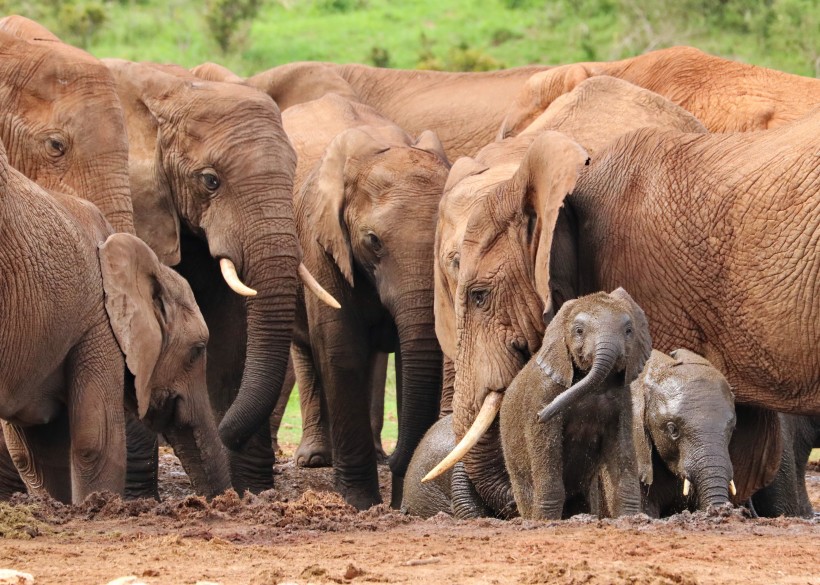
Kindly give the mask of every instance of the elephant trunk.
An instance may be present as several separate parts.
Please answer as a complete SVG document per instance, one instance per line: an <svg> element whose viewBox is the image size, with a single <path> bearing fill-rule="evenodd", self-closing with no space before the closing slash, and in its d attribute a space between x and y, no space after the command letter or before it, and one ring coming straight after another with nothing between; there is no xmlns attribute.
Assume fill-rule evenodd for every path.
<svg viewBox="0 0 820 585"><path fill-rule="evenodd" d="M497 417L492 425L482 436L472 449L465 455L463 460L465 469L483 503L493 511L498 517L506 519L517 516L518 512L512 490L512 486L505 463L501 442L499 421Z"/></svg>
<svg viewBox="0 0 820 585"><path fill-rule="evenodd" d="M732 464L727 450L726 454L709 456L691 457L691 463L686 467L694 487L694 494L699 510L705 510L712 506L724 505L730 503L730 483L733 478Z"/></svg>
<svg viewBox="0 0 820 585"><path fill-rule="evenodd" d="M596 344L595 354L592 366L586 376L574 385L560 394L541 410L537 415L540 422L546 422L563 410L569 408L598 387L611 372L618 358L622 353L620 346L614 339L603 339Z"/></svg>
<svg viewBox="0 0 820 585"><path fill-rule="evenodd" d="M230 449L237 450L244 445L258 428L267 423L279 397L287 368L296 301L298 252L295 233L264 234L244 250L245 266L243 272L244 282L257 291L258 295L247 298L247 343L245 365L241 384L236 398L219 425L219 434L223 443ZM289 221L292 225L292 208Z"/></svg>
<svg viewBox="0 0 820 585"><path fill-rule="evenodd" d="M224 449L219 441L210 411L203 413L205 419L196 427L188 425L184 426L172 425L163 433L172 447L189 477L196 493L211 498L222 493L231 486L228 459Z"/></svg>
<svg viewBox="0 0 820 585"><path fill-rule="evenodd" d="M80 182L84 188L87 182L90 186L87 193L85 189L77 194L92 202L104 215L115 231L135 235L134 216L127 167L127 154L121 172L110 170L118 167L112 162L106 162L107 156L103 154L99 159L92 164L94 168L86 170L80 169L85 176ZM101 182L107 185L100 190L96 190ZM102 181L97 177L103 177Z"/></svg>

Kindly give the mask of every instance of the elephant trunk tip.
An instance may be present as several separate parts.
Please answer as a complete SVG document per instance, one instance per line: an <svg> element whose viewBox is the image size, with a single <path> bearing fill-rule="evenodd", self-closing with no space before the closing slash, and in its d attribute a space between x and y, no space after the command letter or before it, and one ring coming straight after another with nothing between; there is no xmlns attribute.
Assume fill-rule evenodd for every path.
<svg viewBox="0 0 820 585"><path fill-rule="evenodd" d="M218 432L220 439L225 447L232 451L237 451L250 439L252 432L245 431L237 425L232 422L230 409L218 426Z"/></svg>

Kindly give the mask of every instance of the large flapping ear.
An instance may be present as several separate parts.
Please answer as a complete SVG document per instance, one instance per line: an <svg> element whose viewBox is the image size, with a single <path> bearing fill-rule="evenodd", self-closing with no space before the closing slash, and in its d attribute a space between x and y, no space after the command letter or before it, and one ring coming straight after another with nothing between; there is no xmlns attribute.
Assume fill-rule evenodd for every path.
<svg viewBox="0 0 820 585"><path fill-rule="evenodd" d="M497 136L498 140L517 135L524 131L535 119L539 117L554 100L560 96L571 91L579 84L595 74L592 64L580 63L556 67L535 74L528 79L510 106Z"/></svg>
<svg viewBox="0 0 820 585"><path fill-rule="evenodd" d="M0 30L27 41L38 41L61 42L61 40L49 30L42 25L25 17L18 15L10 15L0 19Z"/></svg>
<svg viewBox="0 0 820 585"><path fill-rule="evenodd" d="M389 149L389 145L359 128L352 128L337 135L327 147L319 163L315 175L305 184L303 203L310 224L315 231L317 240L327 253L331 255L345 279L353 287L353 254L344 218L347 178L346 169L349 161L374 156Z"/></svg>
<svg viewBox="0 0 820 585"><path fill-rule="evenodd" d="M182 100L187 84L181 79L157 69L149 64L134 63L122 60L106 59L105 63L113 75L124 113L128 133L129 151L129 176L137 233L156 253L162 262L168 265L176 265L180 260L180 223L173 197L170 182L164 171L161 147L162 132L173 133L168 121L174 101Z"/></svg>
<svg viewBox="0 0 820 585"><path fill-rule="evenodd" d="M748 500L753 493L772 482L780 467L783 447L778 413L767 409L744 404L736 404L736 426L729 445L729 452L734 473L734 480L737 492L732 498L732 502L739 505Z"/></svg>
<svg viewBox="0 0 820 585"><path fill-rule="evenodd" d="M486 165L481 163L470 157L461 157L453 164L449 172L447 180L444 187L444 194L453 189L458 183L469 176L482 173L490 168Z"/></svg>
<svg viewBox="0 0 820 585"><path fill-rule="evenodd" d="M533 141L510 184L522 194L522 208L526 214L534 214L536 221L534 233L541 233L533 250L536 289L546 308L550 300L549 277L550 252L552 245L552 238L559 212L566 196L573 191L583 166L589 163L589 158L585 150L578 144L561 133L553 132L545 132Z"/></svg>
<svg viewBox="0 0 820 585"><path fill-rule="evenodd" d="M545 335L541 347L536 355L536 362L545 374L556 383L568 389L572 385L573 375L573 363L569 348L565 337L572 309L576 301L572 300L564 304L546 328Z"/></svg>
<svg viewBox="0 0 820 585"><path fill-rule="evenodd" d="M620 287L612 292L611 296L628 303L631 308L633 326L633 330L635 338L635 350L628 358L625 374L626 383L630 383L639 376L652 351L652 345L648 322L647 318L643 310L624 289Z"/></svg>
<svg viewBox="0 0 820 585"><path fill-rule="evenodd" d="M653 445L646 419L647 404L650 399L652 385L657 384L657 377L658 369L663 367L668 358L660 352L652 350L650 358L641 373L631 384L631 390L633 413L633 440L635 447L638 466L639 480L646 486L652 485L653 481L652 451Z"/></svg>
<svg viewBox="0 0 820 585"><path fill-rule="evenodd" d="M99 256L105 295L105 305L112 328L119 345L125 356L128 368L135 377L135 382L139 417L143 419L149 407L151 396L151 379L162 349L162 321L166 318L160 295L160 284L153 272L159 261L147 245L138 238L129 234L115 233L99 246Z"/></svg>
<svg viewBox="0 0 820 585"><path fill-rule="evenodd" d="M437 156L443 161L449 165L449 160L445 152L443 145L435 132L431 130L424 130L418 137L412 147L418 149L428 152Z"/></svg>

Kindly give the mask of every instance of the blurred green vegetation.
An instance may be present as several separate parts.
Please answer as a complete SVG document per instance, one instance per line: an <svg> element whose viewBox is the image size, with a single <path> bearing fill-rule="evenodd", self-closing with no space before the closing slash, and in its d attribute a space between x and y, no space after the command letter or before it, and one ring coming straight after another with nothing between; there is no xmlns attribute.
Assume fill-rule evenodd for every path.
<svg viewBox="0 0 820 585"><path fill-rule="evenodd" d="M535 63L553 64L587 60L618 59L677 44L689 44L715 54L808 76L820 76L820 2L813 0L423 0L402 3L394 0L153 0L0 0L4 13L19 13L40 21L65 40L84 47L97 56L169 62L192 66L208 60L220 62L244 76L287 62L302 60L369 63L381 66L457 70L481 70Z"/></svg>

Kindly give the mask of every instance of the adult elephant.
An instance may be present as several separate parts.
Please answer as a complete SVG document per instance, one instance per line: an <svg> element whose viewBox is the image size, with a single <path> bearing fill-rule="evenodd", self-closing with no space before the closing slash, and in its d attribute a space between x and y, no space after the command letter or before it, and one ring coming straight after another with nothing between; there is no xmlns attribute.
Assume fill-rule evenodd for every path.
<svg viewBox="0 0 820 585"><path fill-rule="evenodd" d="M533 74L550 68L545 66L529 66L491 72L469 73L387 69L355 64L342 65L316 62L299 62L276 67L248 78L246 83L263 91L272 97L283 111L294 105L306 102L331 93L368 105L412 135L418 135L428 129L436 132L450 159L474 153L492 139L503 119L510 102ZM201 68L201 75L227 75L208 65Z"/></svg>
<svg viewBox="0 0 820 585"><path fill-rule="evenodd" d="M189 281L212 335L208 344L208 388L212 404L220 421L219 433L230 452L232 482L237 491L260 491L272 487L273 453L265 423L275 405L285 374L292 333L299 271L313 288L318 286L300 266L300 253L294 223L292 195L295 154L283 130L277 106L268 96L242 85L201 81L177 68L106 59L125 112L129 143L129 171L137 234L147 242L165 264L173 265Z"/></svg>
<svg viewBox="0 0 820 585"><path fill-rule="evenodd" d="M558 97L569 92L586 79L601 75L619 78L659 94L681 106L694 115L712 132L750 131L774 128L791 122L805 115L820 104L820 80L786 73L713 56L691 47L674 47L655 51L620 61L579 63L561 66L535 74L527 81L511 104L499 134L502 138L516 135L525 128Z"/></svg>
<svg viewBox="0 0 820 585"><path fill-rule="evenodd" d="M7 147L8 159L11 165L45 188L91 201L100 209L115 231L133 233L133 216L128 179L128 150L124 120L111 73L99 60L81 50L65 44L41 25L20 16L9 16L0 20L0 138Z"/></svg>
<svg viewBox="0 0 820 585"><path fill-rule="evenodd" d="M652 339L660 350L684 346L704 356L727 376L737 399L737 425L730 446L737 490L734 502L745 501L757 489L770 481L778 467L781 449L777 417L765 408L814 414L820 411L820 366L816 352L817 334L812 327L817 309L800 276L817 271L819 234L810 228L819 220L816 202L820 185L814 138L820 126L820 111L774 131L715 135L646 128L621 137L594 156L588 170L580 174L577 150L567 139L545 141L543 154L530 151L527 156L549 157L540 175L554 190L549 207L533 203L528 191L519 188L526 173L508 187L503 197L489 199L469 218L461 250L455 310L461 340L456 361L456 391L456 433L462 437L487 396L505 390L507 373L519 366L523 344L507 341L528 340L541 327L533 327L542 312L559 303L550 287L555 276L575 295L625 283L649 316ZM505 471L492 460L492 435L486 435L464 460L469 472L485 475L477 489L508 502ZM549 177L572 177L561 183Z"/></svg>
<svg viewBox="0 0 820 585"><path fill-rule="evenodd" d="M0 146L0 206L4 219L3 265L7 267L0 304L4 326L0 335L2 403L3 432L13 462L31 492L45 492L62 501L79 503L92 491L123 493L125 482L125 437L124 406L159 431L167 432L197 490L212 495L228 488L227 460L218 439L204 392L204 347L208 332L187 285L176 273L164 266L143 242L130 234L114 234L98 208L71 196L45 191L10 166ZM133 375L124 388L124 362Z"/></svg>
<svg viewBox="0 0 820 585"><path fill-rule="evenodd" d="M441 376L441 355L434 329L432 261L436 212L449 165L437 137L428 131L416 140L372 109L332 94L284 112L284 126L297 151L298 161L294 195L298 231L306 265L342 304L342 311L334 310L307 296L304 311L298 314L292 355L302 398L315 401L313 412L320 412L321 395L326 401L337 486L347 501L361 510L381 501L368 405L371 379L384 352L396 352L398 366L399 438L389 463L393 474L392 504L398 508L406 467L419 440L437 418Z"/></svg>

